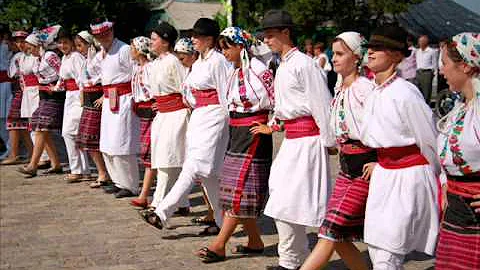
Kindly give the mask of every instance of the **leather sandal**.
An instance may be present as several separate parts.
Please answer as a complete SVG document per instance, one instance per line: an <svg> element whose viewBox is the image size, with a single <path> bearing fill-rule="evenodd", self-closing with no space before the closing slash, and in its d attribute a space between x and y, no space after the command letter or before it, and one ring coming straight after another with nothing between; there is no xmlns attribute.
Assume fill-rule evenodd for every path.
<svg viewBox="0 0 480 270"><path fill-rule="evenodd" d="M21 164L23 163L23 159L19 156L18 156L14 158L12 158L14 157L5 159L0 162L0 165L16 165Z"/></svg>
<svg viewBox="0 0 480 270"><path fill-rule="evenodd" d="M27 176L24 177L26 178L32 178L37 176L37 171L35 170L30 170L24 167L19 167L21 168L17 168L17 171Z"/></svg>
<svg viewBox="0 0 480 270"><path fill-rule="evenodd" d="M63 168L61 167L57 168L53 168L47 169L47 170L42 172L43 175L48 175L63 174L64 172L63 173Z"/></svg>
<svg viewBox="0 0 480 270"><path fill-rule="evenodd" d="M144 220L144 221L160 230L164 228L163 227L160 217L153 211L149 210L141 210L143 211L139 211L139 213Z"/></svg>
<svg viewBox="0 0 480 270"><path fill-rule="evenodd" d="M202 247L197 253L197 256L201 259L203 263L213 263L218 262L225 261L226 257L227 256L221 255L220 255L210 250L206 247Z"/></svg>

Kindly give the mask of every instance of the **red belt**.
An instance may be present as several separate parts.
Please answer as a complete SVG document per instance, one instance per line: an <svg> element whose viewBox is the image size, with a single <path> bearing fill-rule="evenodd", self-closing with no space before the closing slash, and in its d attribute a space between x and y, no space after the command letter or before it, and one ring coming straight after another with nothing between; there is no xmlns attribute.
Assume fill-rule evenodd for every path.
<svg viewBox="0 0 480 270"><path fill-rule="evenodd" d="M413 144L408 146L399 147L381 148L377 148L378 162L383 168L390 169L397 169L406 168L418 165L424 165L429 164L427 159L422 155L420 150L417 145Z"/></svg>
<svg viewBox="0 0 480 270"><path fill-rule="evenodd" d="M192 93L195 99L195 108L204 107L204 106L213 105L219 104L219 98L216 89L208 89L202 90L194 89L193 88Z"/></svg>
<svg viewBox="0 0 480 270"><path fill-rule="evenodd" d="M313 117L311 116L306 116L284 121L285 137L288 139L293 139L305 137L310 136L315 136L320 135L320 131Z"/></svg>
<svg viewBox="0 0 480 270"><path fill-rule="evenodd" d="M15 81L15 80L9 77L7 72L6 70L2 70L1 72L0 70L0 83L9 82L11 82Z"/></svg>
<svg viewBox="0 0 480 270"><path fill-rule="evenodd" d="M79 90L79 88L74 79L66 79L68 80L64 80L64 83L66 91L75 91Z"/></svg>
<svg viewBox="0 0 480 270"><path fill-rule="evenodd" d="M31 87L38 86L39 84L39 82L37 76L33 74L29 74L27 75L23 75L23 80L26 87Z"/></svg>
<svg viewBox="0 0 480 270"><path fill-rule="evenodd" d="M131 82L125 82L127 83L123 83L106 85L103 86L103 90L105 98L109 98L109 92L112 91L116 91L117 96L120 96L131 93L132 89L131 88Z"/></svg>
<svg viewBox="0 0 480 270"><path fill-rule="evenodd" d="M354 155L359 154L363 154L368 153L375 150L375 149L369 147L362 144L360 141L356 140L348 140L347 142L340 144L340 151L346 154Z"/></svg>
<svg viewBox="0 0 480 270"><path fill-rule="evenodd" d="M103 87L100 85L95 85L93 86L85 87L81 90L84 92L89 93L97 92L101 92L103 91Z"/></svg>
<svg viewBox="0 0 480 270"><path fill-rule="evenodd" d="M246 127L252 126L253 122L258 122L264 124L268 123L268 112L264 113L266 114L261 114L252 116L237 118L230 118L229 121L229 125L235 127L243 127L248 126Z"/></svg>
<svg viewBox="0 0 480 270"><path fill-rule="evenodd" d="M172 93L174 94L170 94L161 96L155 96L157 108L157 112L164 113L176 111L187 108L187 107L183 102L183 98L181 94L177 93Z"/></svg>
<svg viewBox="0 0 480 270"><path fill-rule="evenodd" d="M55 86L56 82L52 82L54 83L46 84L40 84L39 89L39 91L52 92L52 88Z"/></svg>
<svg viewBox="0 0 480 270"><path fill-rule="evenodd" d="M154 102L153 100L148 100L150 101L145 101L139 102L135 104L136 109L151 109Z"/></svg>
<svg viewBox="0 0 480 270"><path fill-rule="evenodd" d="M474 173L476 174L471 174L464 176L460 176L462 177L447 175L448 180L447 183L448 188L448 192L465 197L469 198L473 198L473 195L480 194L480 173Z"/></svg>

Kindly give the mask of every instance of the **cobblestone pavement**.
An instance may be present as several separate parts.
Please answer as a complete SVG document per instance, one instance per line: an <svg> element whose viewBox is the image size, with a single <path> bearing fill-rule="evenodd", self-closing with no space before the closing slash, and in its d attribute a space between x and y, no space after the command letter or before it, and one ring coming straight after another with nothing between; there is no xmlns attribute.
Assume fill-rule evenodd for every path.
<svg viewBox="0 0 480 270"><path fill-rule="evenodd" d="M273 221L265 216L260 219L266 250L263 255L254 257L234 256L227 252L228 260L212 265L202 264L192 253L209 242L213 237L200 237L196 234L203 228L190 225L190 218L205 215L206 209L202 204L198 188L190 195L193 213L188 217L178 217L171 219L175 229L159 230L143 222L135 209L128 204L128 199L116 199L100 190L89 189L88 183L66 184L61 176L43 176L32 179L25 179L15 171L16 166L0 167L0 269L197 269L264 269L268 265L276 265L276 249L277 237ZM432 267L432 259L418 254L410 255L405 269L426 269ZM245 236L239 228L231 240L229 247L247 241ZM335 255L327 269L346 269L340 259ZM311 228L309 236L313 247L316 240L315 230ZM366 256L365 245L358 245Z"/></svg>

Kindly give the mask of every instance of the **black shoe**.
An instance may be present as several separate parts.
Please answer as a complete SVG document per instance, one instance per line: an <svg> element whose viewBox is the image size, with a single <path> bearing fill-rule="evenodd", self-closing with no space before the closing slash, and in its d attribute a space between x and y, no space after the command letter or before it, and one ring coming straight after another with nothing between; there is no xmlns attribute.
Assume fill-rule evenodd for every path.
<svg viewBox="0 0 480 270"><path fill-rule="evenodd" d="M115 193L115 198L117 198L132 197L136 195L134 194L130 191L131 190L126 189L120 189L119 191Z"/></svg>
<svg viewBox="0 0 480 270"><path fill-rule="evenodd" d="M109 194L113 194L118 192L122 189L114 185L110 185L112 186L104 186L103 188L105 193Z"/></svg>
<svg viewBox="0 0 480 270"><path fill-rule="evenodd" d="M190 210L189 207L179 207L173 214L176 216L188 216L190 214Z"/></svg>
<svg viewBox="0 0 480 270"><path fill-rule="evenodd" d="M202 236L214 236L219 234L220 230L220 229L217 225L213 225L206 228L197 235Z"/></svg>
<svg viewBox="0 0 480 270"><path fill-rule="evenodd" d="M266 270L291 270L293 269L286 268L279 265L277 266L268 266L267 265ZM296 270L301 268L297 268L294 270Z"/></svg>

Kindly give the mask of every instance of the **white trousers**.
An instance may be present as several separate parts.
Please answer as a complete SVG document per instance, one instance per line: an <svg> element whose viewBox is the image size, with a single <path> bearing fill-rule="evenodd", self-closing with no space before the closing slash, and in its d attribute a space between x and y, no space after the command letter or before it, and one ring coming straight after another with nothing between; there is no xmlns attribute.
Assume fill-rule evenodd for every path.
<svg viewBox="0 0 480 270"><path fill-rule="evenodd" d="M136 155L118 155L112 156L102 152L106 167L108 173L115 185L119 188L126 189L130 190L133 194L138 194L139 186L139 172Z"/></svg>
<svg viewBox="0 0 480 270"><path fill-rule="evenodd" d="M87 152L79 149L76 145L75 141L75 137L71 135L64 135L63 137L65 144L68 157L69 165L72 174L82 174L86 175L90 174L89 164Z"/></svg>
<svg viewBox="0 0 480 270"><path fill-rule="evenodd" d="M187 165L186 162L176 182L168 193L155 209L155 212L160 218L166 227L168 225L167 221L173 214L178 207L181 207L181 203L184 198L188 196L195 182L198 178L198 176L193 168ZM205 188L206 194L212 206L217 226L221 227L223 220L223 214L219 204L219 179L215 174L211 174L213 175L207 178L201 178L203 184Z"/></svg>
<svg viewBox="0 0 480 270"><path fill-rule="evenodd" d="M49 157L45 148L40 158L40 161L48 161L49 159ZM32 143L35 144L35 133L33 130L31 133L30 131L30 136L32 140Z"/></svg>
<svg viewBox="0 0 480 270"><path fill-rule="evenodd" d="M182 169L183 168L157 168L157 182L155 191L153 195L153 199L151 204L153 207L157 207L169 192L172 188L177 180ZM182 197L179 203L179 207L190 207L188 198L188 194Z"/></svg>
<svg viewBox="0 0 480 270"><path fill-rule="evenodd" d="M279 240L278 247L279 261L279 265L285 268L290 269L296 269L300 267L303 263L307 257L310 252L308 245L308 241L306 229L306 226L275 219L275 222L278 233Z"/></svg>
<svg viewBox="0 0 480 270"><path fill-rule="evenodd" d="M405 256L406 255L396 254L377 247L369 245L368 248L370 258L373 266L373 270L404 270L403 263Z"/></svg>

